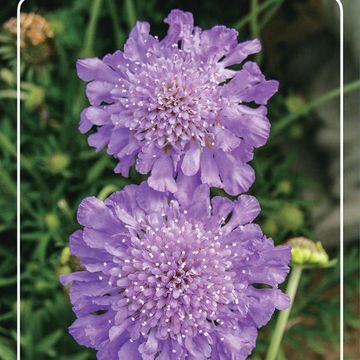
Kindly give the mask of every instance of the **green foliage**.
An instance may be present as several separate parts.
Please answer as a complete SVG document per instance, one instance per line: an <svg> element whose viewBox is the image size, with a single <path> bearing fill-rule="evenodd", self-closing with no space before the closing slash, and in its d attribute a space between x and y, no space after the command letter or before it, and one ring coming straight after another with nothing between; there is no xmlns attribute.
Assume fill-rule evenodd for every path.
<svg viewBox="0 0 360 360"><path fill-rule="evenodd" d="M99 11L93 11L94 0L73 1L59 0L53 4L39 0L31 0L22 7L25 12L35 11L46 17L52 25L54 32L51 62L44 68L29 68L22 73L21 168L21 242L22 329L21 340L22 358L27 360L58 359L86 360L94 358L94 352L77 345L66 330L74 319L66 292L59 284L58 275L75 269L79 266L77 260L67 255L68 235L77 228L75 215L78 204L84 197L94 195L104 198L112 191L119 190L129 183L138 183L143 179L133 170L128 180L113 173L115 161L104 152L96 153L86 144L86 139L77 129L80 110L85 104L84 89L75 75L75 61L84 50L85 40L89 31L88 24L95 21L95 34L87 42L87 51L100 56L122 44L128 31L127 2L104 0ZM259 221L278 244L293 236L305 236L313 238L310 210L314 203L304 199L304 191L309 188L319 188L319 184L306 178L294 170L293 163L298 157L304 134L312 136L316 123L308 113L303 113L299 124L298 103L293 95L294 89L283 89L270 103L270 116L277 131L266 146L258 150L252 163L258 178L250 191L259 198L263 210ZM9 360L15 359L16 297L16 145L14 81L14 61L2 58L0 45L0 110L1 114L0 141L0 257L0 286L2 293L0 300L0 359ZM328 342L337 347L339 326L339 301L338 297L339 267L329 269L304 272L284 342L284 350L277 359L284 359L292 351L301 351L302 344L307 344L312 353L326 354ZM261 13L260 26L255 25L259 14L253 13L249 15L247 6L241 5L237 7L201 0L197 8L190 2L148 0L135 2L134 10L137 17L151 22L155 30L160 36L165 28L161 20L172 7L187 8L195 12L197 22L204 27L222 23L241 27L241 38L247 38L267 22L282 1L267 1L256 10ZM351 279L356 276L358 253L350 249L345 256L347 279L345 284L347 297L351 300L359 294ZM252 360L262 359L266 351L274 321L261 331ZM346 325L350 328L360 327L350 300L345 308ZM7 9L2 13L9 15L13 6L3 5ZM289 206L293 209L293 215L289 218ZM292 100L287 99L286 93L292 94ZM266 71L266 59L262 61ZM8 19L3 17L1 23Z"/></svg>

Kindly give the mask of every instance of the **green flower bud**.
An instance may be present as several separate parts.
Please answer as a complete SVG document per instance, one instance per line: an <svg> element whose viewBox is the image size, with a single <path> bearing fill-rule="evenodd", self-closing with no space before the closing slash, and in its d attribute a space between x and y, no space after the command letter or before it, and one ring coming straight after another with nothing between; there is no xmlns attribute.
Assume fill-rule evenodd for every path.
<svg viewBox="0 0 360 360"><path fill-rule="evenodd" d="M45 97L45 93L44 89L38 86L32 85L28 86L26 86L26 93L25 97L24 104L27 109L31 111L37 109L40 105L44 103Z"/></svg>
<svg viewBox="0 0 360 360"><path fill-rule="evenodd" d="M324 266L329 263L329 258L325 250L320 242L314 242L306 238L302 237L297 237L289 240L288 243L292 248L292 261L294 264L305 265L313 265Z"/></svg>
<svg viewBox="0 0 360 360"><path fill-rule="evenodd" d="M284 180L280 182L279 183L277 187L277 193L280 194L288 195L292 192L293 188L292 183L288 180Z"/></svg>
<svg viewBox="0 0 360 360"><path fill-rule="evenodd" d="M304 222L304 215L302 211L297 207L293 205L289 204L290 205L286 205L277 213L276 220L278 225L286 230L291 231L297 230L298 229L303 226Z"/></svg>
<svg viewBox="0 0 360 360"><path fill-rule="evenodd" d="M66 265L62 266L56 269L56 274L59 276L65 274L69 274L73 271L72 270L69 265Z"/></svg>
<svg viewBox="0 0 360 360"><path fill-rule="evenodd" d="M60 227L60 223L59 219L57 215L53 213L50 213L45 216L44 220L47 227L50 231L54 231L58 229Z"/></svg>
<svg viewBox="0 0 360 360"><path fill-rule="evenodd" d="M271 237L275 237L278 232L278 226L276 222L271 218L267 218L263 224L262 227L263 233Z"/></svg>
<svg viewBox="0 0 360 360"><path fill-rule="evenodd" d="M9 86L13 86L16 82L16 78L14 73L10 70L6 68L4 68L0 70L0 79Z"/></svg>
<svg viewBox="0 0 360 360"><path fill-rule="evenodd" d="M64 247L62 251L60 256L60 260L61 264L65 265L65 264L69 263L71 256L70 250L69 247Z"/></svg>
<svg viewBox="0 0 360 360"><path fill-rule="evenodd" d="M60 153L56 153L48 157L47 162L47 166L50 172L54 174L58 174L63 172L68 166L70 163L70 159L66 154Z"/></svg>
<svg viewBox="0 0 360 360"><path fill-rule="evenodd" d="M39 280L35 282L35 288L38 290L44 290L48 288L49 286L49 284L44 280Z"/></svg>
<svg viewBox="0 0 360 360"><path fill-rule="evenodd" d="M293 113L297 113L301 111L305 105L305 101L303 97L299 95L290 95L285 101L287 107L289 112Z"/></svg>

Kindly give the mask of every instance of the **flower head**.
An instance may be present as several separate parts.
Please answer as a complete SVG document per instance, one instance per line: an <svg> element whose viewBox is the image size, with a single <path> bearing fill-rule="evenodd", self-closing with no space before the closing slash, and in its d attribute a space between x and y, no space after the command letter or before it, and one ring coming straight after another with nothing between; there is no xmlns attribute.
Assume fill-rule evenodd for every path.
<svg viewBox="0 0 360 360"><path fill-rule="evenodd" d="M309 239L302 237L294 237L296 238L291 238L288 242L292 249L292 257L291 259L293 264L298 264L298 265L326 267L333 264L333 261L330 261L328 255L320 242L315 242Z"/></svg>
<svg viewBox="0 0 360 360"><path fill-rule="evenodd" d="M24 60L27 64L40 65L48 62L52 52L51 40L54 36L53 31L48 21L40 15L33 13L20 13L20 42L21 54ZM17 26L17 18L16 17L10 19L3 24L3 28L7 34L4 35L4 39L2 39L6 44L13 45L16 43ZM11 46L9 50L11 51Z"/></svg>
<svg viewBox="0 0 360 360"><path fill-rule="evenodd" d="M63 285L71 282L70 297L77 319L70 328L70 332L79 344L97 349L97 359L143 359L148 360L215 359L244 359L251 353L256 341L257 329L268 322L275 309L285 309L289 303L289 298L278 289L278 284L283 282L289 270L288 265L291 253L290 246L274 247L273 241L263 235L258 225L251 223L260 211L258 202L253 196L242 195L235 202L223 197L215 197L210 200L208 185L203 185L193 188L186 184L188 196L176 197L152 190L145 182L140 185L129 185L122 191L113 194L103 202L95 197L86 198L79 206L78 221L84 228L75 232L70 239L71 253L79 257L83 271L61 276Z"/></svg>
<svg viewBox="0 0 360 360"><path fill-rule="evenodd" d="M20 47L23 48L25 47L27 42L34 46L40 45L49 39L53 37L53 32L47 20L41 16L37 14L33 13L21 13L20 16L21 31L20 38ZM17 31L17 18L12 18L4 23L3 27L11 33L16 35Z"/></svg>
<svg viewBox="0 0 360 360"><path fill-rule="evenodd" d="M249 55L259 52L261 47L258 39L237 43L237 31L219 25L204 31L198 27L194 27L192 13L173 9L164 21L170 26L167 35L161 40L149 34L150 26L147 22L137 22L122 51L107 55L101 60L97 58L80 59L77 63L77 71L80 78L88 83L86 91L91 106L82 111L79 131L84 133L94 126L98 130L88 138L89 144L99 150L107 146L107 152L120 160L114 171L128 177L129 167L135 164L138 171L143 174L151 173L148 184L158 191L177 192L177 178L184 176L195 176L198 182L221 188L233 195L246 191L254 181L254 170L246 163L252 159L254 149L264 144L268 138L270 127L265 106L268 100L278 89L278 81L266 80L256 63L248 61L239 70L231 69L232 65L242 63Z"/></svg>

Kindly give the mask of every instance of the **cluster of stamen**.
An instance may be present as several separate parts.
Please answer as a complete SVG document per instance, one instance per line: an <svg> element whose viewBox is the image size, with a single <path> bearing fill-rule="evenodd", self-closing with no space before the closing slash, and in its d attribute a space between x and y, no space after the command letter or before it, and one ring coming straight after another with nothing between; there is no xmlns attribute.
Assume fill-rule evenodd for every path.
<svg viewBox="0 0 360 360"><path fill-rule="evenodd" d="M211 146L213 139L209 130L215 123L218 112L222 105L218 84L212 77L212 66L194 60L191 54L177 48L177 43L171 56L159 58L148 53L149 60L147 64L129 63L127 67L128 79L120 78L114 93L129 112L131 119L126 126L133 131L134 138L147 144L155 143L158 148L168 150L174 149L182 151L191 140L195 140L204 146Z"/></svg>
<svg viewBox="0 0 360 360"><path fill-rule="evenodd" d="M122 239L130 244L123 259L117 259L118 267L118 275L113 277L110 281L118 286L126 299L130 319L134 322L139 322L141 335L146 336L152 328L156 328L158 336L164 339L191 336L202 334L208 337L211 327L223 325L222 315L228 316L229 304L238 304L238 294L234 279L236 274L232 269L232 262L236 256L230 246L221 244L221 229L215 234L204 229L203 225L188 220L185 212L175 217L171 214L163 214L163 221L161 226L155 228L148 224L143 226L141 230L137 230L137 235Z"/></svg>

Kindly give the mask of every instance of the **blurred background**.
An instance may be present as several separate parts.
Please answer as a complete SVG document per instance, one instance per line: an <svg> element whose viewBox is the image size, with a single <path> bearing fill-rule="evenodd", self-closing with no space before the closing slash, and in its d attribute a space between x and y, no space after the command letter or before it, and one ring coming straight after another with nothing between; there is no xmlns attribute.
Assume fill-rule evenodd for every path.
<svg viewBox="0 0 360 360"><path fill-rule="evenodd" d="M21 308L22 327L21 340L22 358L27 360L56 359L84 360L96 358L93 351L78 346L66 330L74 319L66 292L58 283L58 275L79 269L78 260L69 255L68 235L77 228L75 215L78 204L86 196L95 195L102 198L130 183L138 183L142 180L133 170L128 180L113 173L114 160L104 152L97 153L87 145L85 136L78 132L79 113L86 104L83 85L75 73L75 62L78 57L102 56L122 47L136 19L150 21L153 34L163 36L167 29L162 20L173 7L193 12L196 24L204 28L219 24L238 29L240 41L260 36L264 50L254 58L261 66L268 78L278 79L281 84L279 92L270 102L269 108L272 130L269 142L256 152L252 165L256 168L257 179L250 192L259 198L263 211L258 220L264 232L280 244L297 235L322 242L331 258L339 257L339 173L340 169L339 76L339 9L335 0L240 0L236 1L192 0L76 0L29 0L22 6L21 61ZM16 328L16 24L14 4L2 4L0 15L0 159L0 360L15 360ZM345 344L346 360L360 359L359 330L359 247L358 243L359 205L359 109L360 1L344 0L345 16L345 224ZM278 360L335 360L339 358L339 265L330 268L304 271ZM263 360L274 324L274 320L260 332L252 360Z"/></svg>

